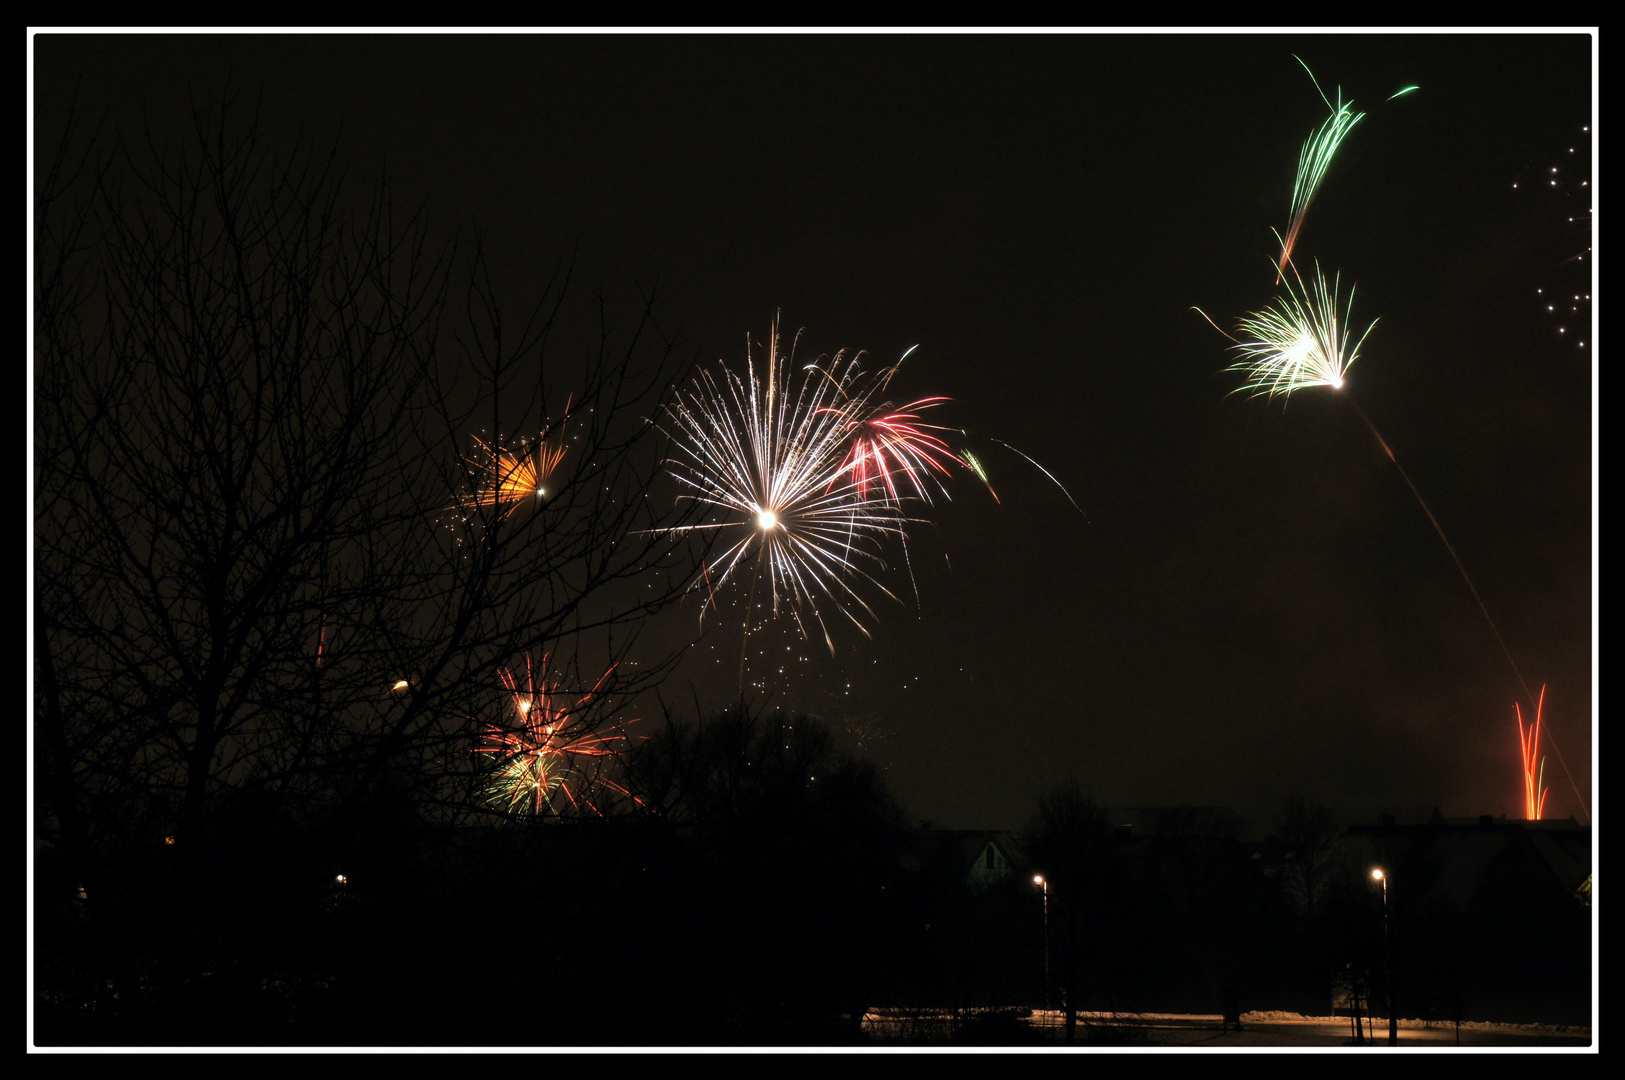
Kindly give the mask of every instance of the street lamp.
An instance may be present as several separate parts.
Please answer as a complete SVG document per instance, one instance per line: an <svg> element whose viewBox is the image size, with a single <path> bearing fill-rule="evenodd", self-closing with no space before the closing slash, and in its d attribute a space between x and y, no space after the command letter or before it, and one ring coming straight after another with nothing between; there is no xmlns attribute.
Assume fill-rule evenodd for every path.
<svg viewBox="0 0 1625 1080"><path fill-rule="evenodd" d="M1397 1045L1397 1018L1394 1006L1393 978L1386 874L1382 868L1376 867L1371 870L1372 879L1381 884L1382 890L1384 940L1384 952L1387 987L1387 1000L1389 1027L1389 1045Z"/></svg>
<svg viewBox="0 0 1625 1080"><path fill-rule="evenodd" d="M1050 1004L1049 979L1048 917L1047 912L1047 880L1041 875L1036 875L1032 878L1034 883L1040 885L1043 893L1043 930L1044 990L1044 1005L1047 1010Z"/></svg>

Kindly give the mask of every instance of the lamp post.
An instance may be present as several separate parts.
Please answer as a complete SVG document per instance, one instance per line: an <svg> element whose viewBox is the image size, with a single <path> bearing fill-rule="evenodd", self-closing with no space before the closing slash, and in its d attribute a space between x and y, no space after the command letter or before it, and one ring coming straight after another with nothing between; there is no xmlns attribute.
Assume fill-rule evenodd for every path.
<svg viewBox="0 0 1625 1080"><path fill-rule="evenodd" d="M1047 880L1041 875L1034 875L1033 882L1041 886L1043 897L1043 949L1044 971L1044 1007L1048 1010L1050 997L1049 988L1049 958L1048 935L1047 894Z"/></svg>
<svg viewBox="0 0 1625 1080"><path fill-rule="evenodd" d="M1387 1003L1390 1045L1397 1045L1397 1018L1394 1007L1393 974L1393 967L1392 963L1386 874L1382 868L1376 867L1371 870L1372 878L1381 884L1382 894L1384 941L1384 954L1387 984Z"/></svg>

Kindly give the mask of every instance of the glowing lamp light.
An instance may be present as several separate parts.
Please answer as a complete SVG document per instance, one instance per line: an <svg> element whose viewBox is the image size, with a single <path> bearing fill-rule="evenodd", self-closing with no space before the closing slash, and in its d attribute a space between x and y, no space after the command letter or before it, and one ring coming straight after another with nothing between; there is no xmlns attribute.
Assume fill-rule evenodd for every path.
<svg viewBox="0 0 1625 1080"><path fill-rule="evenodd" d="M394 683L391 690L399 691L408 688L410 684L407 680L402 679Z"/></svg>
<svg viewBox="0 0 1625 1080"><path fill-rule="evenodd" d="M1036 884L1044 884L1044 879L1042 875L1035 875L1032 880Z"/></svg>
<svg viewBox="0 0 1625 1080"><path fill-rule="evenodd" d="M1384 878L1384 871L1380 868L1373 868L1371 872L1372 880L1381 882Z"/></svg>

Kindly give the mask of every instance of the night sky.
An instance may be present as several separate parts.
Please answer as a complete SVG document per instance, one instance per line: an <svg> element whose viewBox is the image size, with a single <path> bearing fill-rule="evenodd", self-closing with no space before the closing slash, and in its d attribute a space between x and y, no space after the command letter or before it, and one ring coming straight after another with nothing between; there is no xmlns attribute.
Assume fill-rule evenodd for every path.
<svg viewBox="0 0 1625 1080"><path fill-rule="evenodd" d="M420 206L440 230L483 235L503 292L519 300L568 263L584 310L599 291L629 314L638 292L658 289L657 315L688 357L738 366L780 311L787 334L803 327L797 358L861 348L884 364L916 345L893 385L900 399L949 395L939 419L971 433L999 495L960 481L908 543L913 580L897 558L866 627L836 629L836 657L819 641L763 634L757 652L784 651L782 677L758 654L751 673L785 707L890 733L872 751L909 814L945 827L1020 828L1040 791L1071 773L1109 806L1230 805L1262 829L1287 792L1305 792L1353 820L1412 807L1516 815L1522 805L1513 670L1430 520L1348 401L1323 388L1272 401L1238 395L1227 342L1192 306L1226 326L1274 297L1274 228L1285 229L1299 146L1328 113L1294 54L1366 114L1332 164L1294 255L1354 283L1357 327L1378 318L1347 385L1434 509L1532 689L1548 684L1546 723L1589 809L1594 716L1594 377L1589 306L1593 37L1583 34L1285 35L39 36L34 39L35 145L48 145L72 101L112 129L180 134L197 99L231 83L260 101L274 139L332 142L359 189L386 171L399 204ZM720 707L732 694L740 639L711 621L665 689L667 698ZM650 655L699 634L698 597L648 631ZM1547 769L1548 816L1586 818L1555 753ZM1028 463L991 440L1008 442L1052 473L1084 510ZM1585 294L1581 312L1546 311L1549 296Z"/></svg>

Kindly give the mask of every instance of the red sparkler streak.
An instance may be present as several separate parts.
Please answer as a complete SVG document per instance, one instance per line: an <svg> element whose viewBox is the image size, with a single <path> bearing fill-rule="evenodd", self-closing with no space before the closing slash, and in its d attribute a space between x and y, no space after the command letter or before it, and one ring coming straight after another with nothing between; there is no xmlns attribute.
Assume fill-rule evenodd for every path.
<svg viewBox="0 0 1625 1080"><path fill-rule="evenodd" d="M1544 684L1537 705L1537 713L1535 723L1526 731L1521 714L1521 708L1515 701L1515 709L1519 728L1526 807L1526 820L1542 820L1544 805L1548 789L1542 788L1544 762L1540 760L1538 752L1545 688Z"/></svg>

